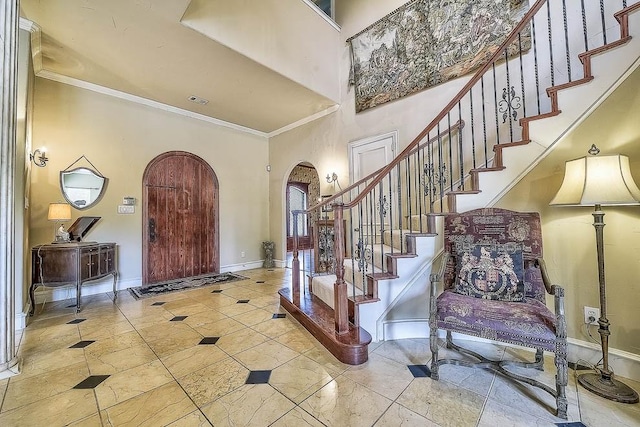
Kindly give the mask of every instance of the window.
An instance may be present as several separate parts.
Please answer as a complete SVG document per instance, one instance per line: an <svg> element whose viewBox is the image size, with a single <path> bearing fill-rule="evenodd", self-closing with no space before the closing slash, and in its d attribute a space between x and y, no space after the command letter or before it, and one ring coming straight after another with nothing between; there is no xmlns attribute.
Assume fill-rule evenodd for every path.
<svg viewBox="0 0 640 427"><path fill-rule="evenodd" d="M302 185L289 184L288 191L289 212L300 210L306 210L308 206L308 198L307 189L302 187ZM297 232L298 236L306 236L308 233L308 215L298 215ZM294 223L293 214L290 214L287 234L289 237L293 237Z"/></svg>
<svg viewBox="0 0 640 427"><path fill-rule="evenodd" d="M334 13L335 9L334 4L334 0L313 0L313 3L320 9L328 16L333 19L334 19Z"/></svg>

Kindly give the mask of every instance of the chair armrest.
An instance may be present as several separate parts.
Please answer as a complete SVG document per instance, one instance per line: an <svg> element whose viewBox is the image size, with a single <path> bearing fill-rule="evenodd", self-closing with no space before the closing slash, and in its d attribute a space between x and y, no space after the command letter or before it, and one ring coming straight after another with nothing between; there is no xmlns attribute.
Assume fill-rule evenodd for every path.
<svg viewBox="0 0 640 427"><path fill-rule="evenodd" d="M550 295L554 295L553 285L552 284L547 271L545 261L541 258L537 258L535 262L537 266L540 270L543 282L546 290Z"/></svg>
<svg viewBox="0 0 640 427"><path fill-rule="evenodd" d="M547 272L545 263L542 258L538 258L536 262L540 270L545 287L548 293L554 296L554 309L556 317L556 337L558 341L557 345L556 352L559 351L566 355L566 345L567 329L564 302L564 288L558 285L552 285ZM558 345L564 346L561 350Z"/></svg>
<svg viewBox="0 0 640 427"><path fill-rule="evenodd" d="M437 272L435 273L431 273L430 277L431 287L430 293L433 298L436 294L436 288L438 283L442 282L444 275L445 270L449 259L449 252L444 252L442 256L441 263Z"/></svg>

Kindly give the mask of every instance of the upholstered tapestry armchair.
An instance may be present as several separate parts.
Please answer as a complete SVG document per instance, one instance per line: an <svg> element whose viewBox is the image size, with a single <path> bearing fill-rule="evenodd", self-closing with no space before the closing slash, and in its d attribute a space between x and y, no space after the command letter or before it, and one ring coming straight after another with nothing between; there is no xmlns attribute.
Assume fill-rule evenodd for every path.
<svg viewBox="0 0 640 427"><path fill-rule="evenodd" d="M431 378L438 381L440 365L451 364L491 369L505 376L541 388L555 397L558 417L567 419L567 402L565 391L568 379L566 353L567 349L566 324L564 313L564 291L562 287L550 284L542 257L542 239L539 215L535 213L522 213L500 209L479 209L464 213L446 215L444 230L444 256L439 273L431 275L430 320L430 345L432 353ZM536 349L535 360L531 363L489 360L478 354L462 348L451 341L453 332ZM538 381L509 372L506 367L513 364L522 367L543 369L543 351L554 352L556 370L556 390ZM451 359L438 359L438 329L446 330L446 347L478 358L477 363ZM555 312L550 311L545 304L545 292L555 296ZM437 287L441 283L443 290L438 296Z"/></svg>

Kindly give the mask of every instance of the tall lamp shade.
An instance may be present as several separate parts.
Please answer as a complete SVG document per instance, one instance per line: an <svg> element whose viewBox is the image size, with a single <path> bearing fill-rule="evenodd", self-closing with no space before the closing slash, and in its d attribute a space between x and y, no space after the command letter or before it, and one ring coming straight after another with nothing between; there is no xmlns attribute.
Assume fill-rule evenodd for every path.
<svg viewBox="0 0 640 427"><path fill-rule="evenodd" d="M71 206L66 203L50 203L48 211L48 220L53 221L69 221L71 218Z"/></svg>
<svg viewBox="0 0 640 427"><path fill-rule="evenodd" d="M623 155L596 155L601 151L593 144L588 156L566 162L564 179L558 192L549 204L553 206L596 206L593 213L596 236L596 243L599 279L600 307L600 317L598 321L602 352L602 366L598 372L581 374L577 381L586 389L602 397L622 403L637 403L639 399L638 393L624 383L613 378L613 373L608 366L608 342L610 322L607 318L603 228L605 224L602 206L627 206L640 204L640 191L631 175L628 157Z"/></svg>

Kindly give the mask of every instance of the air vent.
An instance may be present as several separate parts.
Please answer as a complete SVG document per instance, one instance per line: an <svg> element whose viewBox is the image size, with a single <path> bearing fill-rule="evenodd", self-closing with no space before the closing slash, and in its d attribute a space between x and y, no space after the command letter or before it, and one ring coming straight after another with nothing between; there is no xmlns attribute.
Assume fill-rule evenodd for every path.
<svg viewBox="0 0 640 427"><path fill-rule="evenodd" d="M204 105L208 104L209 101L207 100L194 95L191 96L187 98L192 102L202 105Z"/></svg>

